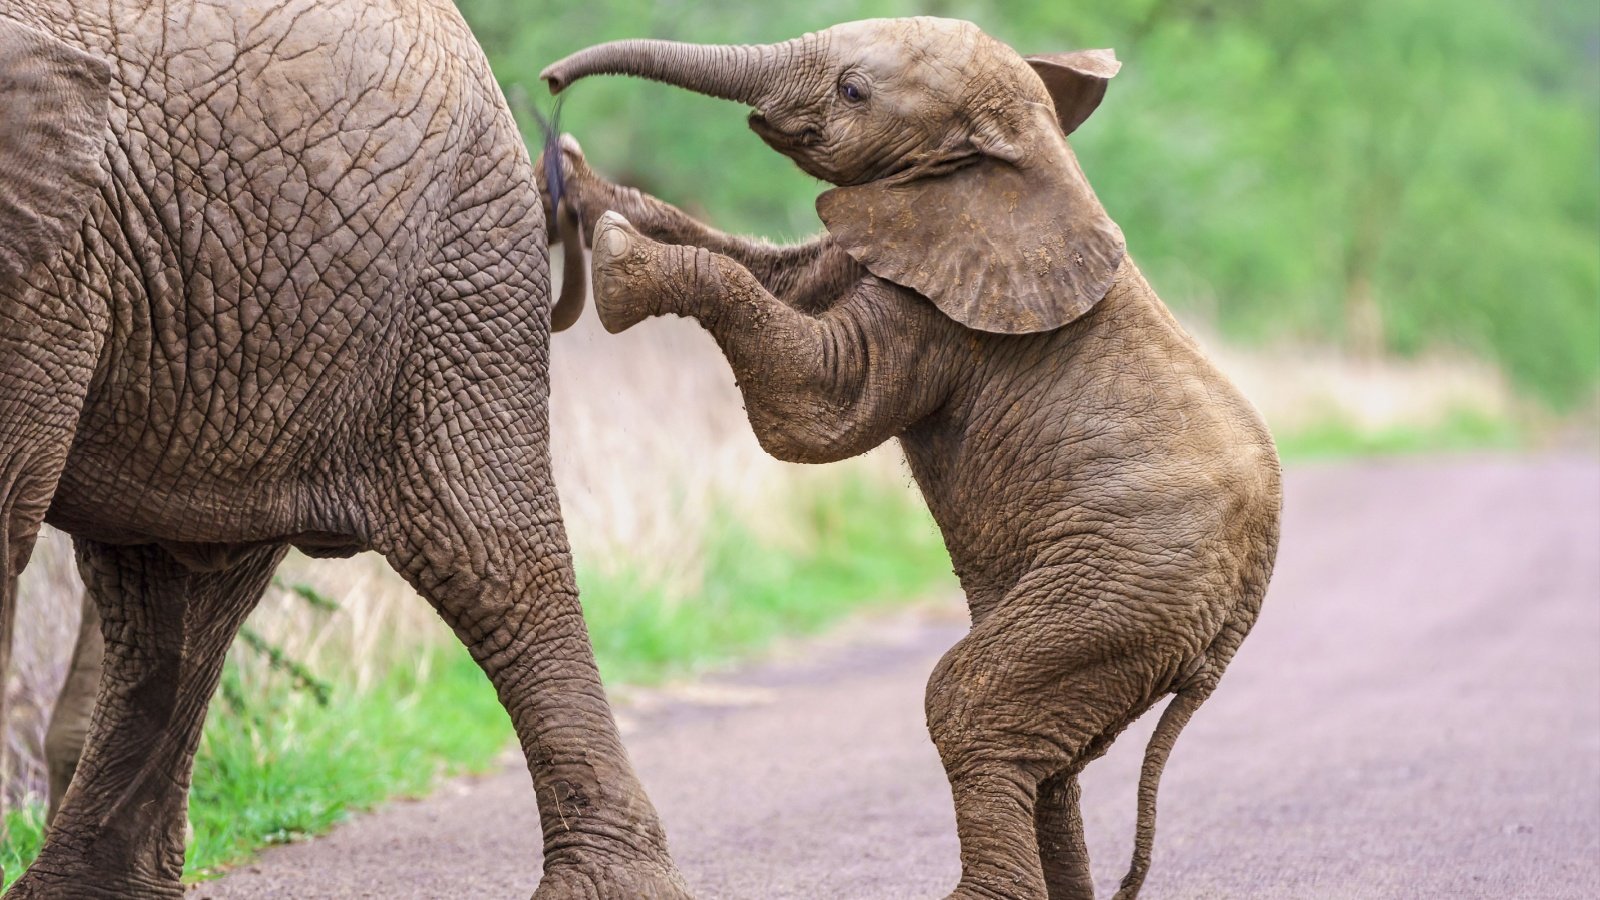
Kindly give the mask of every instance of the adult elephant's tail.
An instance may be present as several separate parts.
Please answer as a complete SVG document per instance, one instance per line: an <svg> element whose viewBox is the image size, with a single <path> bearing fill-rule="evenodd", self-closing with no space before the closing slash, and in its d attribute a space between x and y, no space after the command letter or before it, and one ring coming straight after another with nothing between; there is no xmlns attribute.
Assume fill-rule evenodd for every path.
<svg viewBox="0 0 1600 900"><path fill-rule="evenodd" d="M557 204L555 227L563 247L563 274L560 295L551 312L551 332L561 332L576 323L586 304L588 275L583 248L579 213L567 200Z"/></svg>

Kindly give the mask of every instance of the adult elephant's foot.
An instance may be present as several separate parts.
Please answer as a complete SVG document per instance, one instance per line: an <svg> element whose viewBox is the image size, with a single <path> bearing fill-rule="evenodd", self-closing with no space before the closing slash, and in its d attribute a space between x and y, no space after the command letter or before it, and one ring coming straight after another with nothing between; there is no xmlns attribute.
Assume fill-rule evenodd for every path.
<svg viewBox="0 0 1600 900"><path fill-rule="evenodd" d="M692 895L678 871L667 863L633 863L558 865L548 869L533 896L533 900L692 900Z"/></svg>
<svg viewBox="0 0 1600 900"><path fill-rule="evenodd" d="M4 895L4 900L57 900L68 897L85 900L176 900L185 896L185 890L180 881L136 876L104 878L103 874L92 870L74 871L57 870L35 863Z"/></svg>

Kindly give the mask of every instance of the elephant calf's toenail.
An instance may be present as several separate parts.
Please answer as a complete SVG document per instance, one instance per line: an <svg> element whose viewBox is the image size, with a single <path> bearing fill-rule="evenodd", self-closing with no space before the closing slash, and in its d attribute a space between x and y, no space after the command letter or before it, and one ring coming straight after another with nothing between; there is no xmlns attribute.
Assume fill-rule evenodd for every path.
<svg viewBox="0 0 1600 900"><path fill-rule="evenodd" d="M604 236L604 250L608 256L615 258L624 255L629 248L630 241L625 233L620 228L611 228Z"/></svg>
<svg viewBox="0 0 1600 900"><path fill-rule="evenodd" d="M609 213L602 221L602 229L597 242L602 252L608 257L617 258L627 253L632 242L621 224L620 216L613 219L614 214Z"/></svg>

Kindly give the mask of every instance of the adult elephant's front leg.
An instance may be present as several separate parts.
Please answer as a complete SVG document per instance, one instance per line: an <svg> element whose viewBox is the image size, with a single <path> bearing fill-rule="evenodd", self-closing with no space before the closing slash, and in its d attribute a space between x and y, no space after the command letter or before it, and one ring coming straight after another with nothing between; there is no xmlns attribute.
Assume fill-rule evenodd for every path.
<svg viewBox="0 0 1600 900"><path fill-rule="evenodd" d="M689 895L668 855L664 832L624 750L601 683L580 608L570 555L544 449L502 447L496 437L517 430L497 421L449 446L434 446L398 488L394 533L380 538L377 546L437 609L490 678L516 730L532 776L544 838L544 875L535 897L540 900L652 898L684 898ZM531 419L515 427L544 430L542 410L526 410Z"/></svg>

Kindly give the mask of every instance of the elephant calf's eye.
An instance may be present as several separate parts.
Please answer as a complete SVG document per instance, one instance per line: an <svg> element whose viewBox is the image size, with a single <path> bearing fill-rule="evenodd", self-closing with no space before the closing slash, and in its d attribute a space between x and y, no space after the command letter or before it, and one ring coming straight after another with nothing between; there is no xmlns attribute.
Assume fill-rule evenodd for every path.
<svg viewBox="0 0 1600 900"><path fill-rule="evenodd" d="M864 88L852 81L846 81L840 84L840 94L848 101L854 103L862 102L866 97L866 92Z"/></svg>

